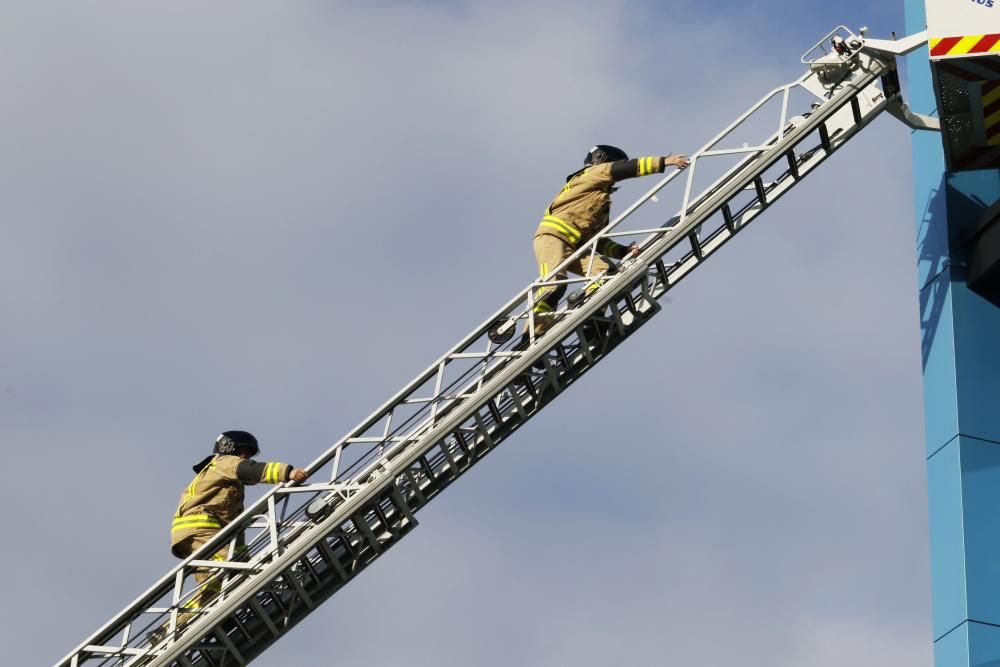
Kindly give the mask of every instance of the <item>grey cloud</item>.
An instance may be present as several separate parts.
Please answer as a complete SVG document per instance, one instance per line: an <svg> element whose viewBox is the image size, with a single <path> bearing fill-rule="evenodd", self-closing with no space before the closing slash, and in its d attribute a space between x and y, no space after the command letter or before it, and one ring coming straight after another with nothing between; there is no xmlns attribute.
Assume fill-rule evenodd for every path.
<svg viewBox="0 0 1000 667"><path fill-rule="evenodd" d="M515 3L502 10L473 3L177 4L152 8L116 2L90 8L17 3L5 37L14 58L0 59L0 83L20 94L4 111L2 224L0 306L8 315L0 332L0 437L9 469L44 472L13 476L2 491L8 503L33 502L9 527L26 549L8 550L2 563L20 576L7 591L25 607L2 624L12 660L27 664L56 660L174 564L164 548L166 523L190 467L223 428L246 427L260 434L267 455L302 463L313 458L533 276L532 221L591 143L612 140L638 152L694 150L762 92L797 75L800 45L766 38L748 58L743 26L721 20L700 27L690 14L622 3L591 3L583 13L564 3ZM883 118L676 290L660 317L421 515L422 527L259 661L260 665L318 661L548 664L659 661L875 665L891 660L930 664L929 606L915 285L905 131ZM664 41L664 58L623 59L623 45L646 44L654 22ZM717 47L689 67L688 57L711 35ZM647 186L635 183L618 194L619 208Z"/></svg>

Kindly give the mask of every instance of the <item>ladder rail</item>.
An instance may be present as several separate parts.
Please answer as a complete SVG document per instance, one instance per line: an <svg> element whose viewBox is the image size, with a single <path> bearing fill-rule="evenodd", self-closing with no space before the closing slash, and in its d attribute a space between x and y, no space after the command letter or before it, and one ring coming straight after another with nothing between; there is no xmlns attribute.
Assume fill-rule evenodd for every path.
<svg viewBox="0 0 1000 667"><path fill-rule="evenodd" d="M440 373L440 368L464 353L466 349L480 338L497 318L508 313L532 294L538 288L559 283L552 281L535 280L516 294L513 298L420 374L405 387L353 429L352 434L361 433L380 420L395 406L406 402L405 398L424 383ZM556 273L586 253L595 254L598 240L625 232L616 232L615 228L672 181L680 172L671 172L610 223L607 228L564 260L552 273ZM777 95L783 94L783 105L779 125L785 125L789 90L799 85L811 75L806 74L794 82L775 88L710 141L691 156L694 160L726 138L745 121ZM358 436L350 434L309 465L309 470L320 467L328 461L332 451ZM690 205L690 195L688 191L685 200L685 211ZM745 165L741 164L731 169L729 173L737 171ZM749 152L754 149L734 149L739 152ZM723 182L728 174L717 179L717 183ZM692 183L693 169L688 180Z"/></svg>
<svg viewBox="0 0 1000 667"><path fill-rule="evenodd" d="M880 113L884 109L885 103L877 107L873 108L866 118L864 119L864 123L851 128L842 135L841 145L848 140L865 125ZM807 158L806 161L812 160L812 163L803 165L803 173L807 173L811 170L832 153L832 152L825 154L815 154ZM310 546L303 543L299 545L297 553L292 553L287 557L292 561L303 556ZM446 433L454 424L441 425L440 433L431 434L427 437L432 439ZM660 289L656 291L658 295L662 295L665 291L673 286L677 281L669 283L665 283L661 285ZM786 146L777 146L773 151L773 156L779 157L785 152ZM233 602L229 610L222 610L223 614L237 607L239 603ZM495 385L502 385L504 381L498 377L495 381ZM785 182L791 184L797 179L789 180L786 173ZM177 647L175 654L179 655L184 649ZM359 508L362 504L361 499L354 500ZM345 515L351 513L348 510L356 508L346 508ZM170 660L169 656L165 656L164 664ZM820 122L826 122L822 119L816 123L817 128ZM742 216L744 212L738 212L736 216ZM485 393L488 395L493 394L488 389ZM848 104L849 100L844 99L844 105ZM776 198L782 194L775 192ZM554 331L552 335L558 337ZM697 224L697 221L693 221L692 224ZM688 271L683 275L688 275ZM743 223L744 226L749 223Z"/></svg>
<svg viewBox="0 0 1000 667"><path fill-rule="evenodd" d="M686 172L684 196L680 208L681 213L658 230L651 230L650 234L640 245L644 248L652 238L670 232L670 222L678 219L683 222L687 214L724 183L728 182L739 172L752 164L756 157L785 132L788 121L788 107L791 91L796 88L803 88L820 100L824 98L805 86L806 81L815 75L811 72L807 72L796 80L773 89L690 156L690 165ZM779 116L777 131L758 146L726 149L714 149L717 145L732 134L778 95L781 95L781 112ZM616 227L654 197L682 172L672 171L659 181L614 219L608 226L551 272L555 274L580 257L583 252L587 252L591 260L595 254L598 241L605 238L634 235L633 231L616 231ZM696 200L691 202L691 193L699 159L738 154L747 154L744 159L729 169L701 192ZM531 286L547 286L557 284L552 281L535 280Z"/></svg>
<svg viewBox="0 0 1000 667"><path fill-rule="evenodd" d="M560 284L560 281L535 280L522 290L492 317L484 322L461 342L444 355L408 386L410 390L437 374L449 362L465 354L468 345L480 338L498 314L509 314L512 307L530 298L532 293L540 287ZM790 90L803 84L812 74L807 73L794 82L775 88L710 141L692 156L692 167L696 166L697 159L727 137L746 120L776 96L782 94L782 109L778 125L783 129L787 121L787 109ZM573 253L552 272L554 274L586 253L595 254L597 242L602 239L630 233L616 231L616 227L673 180L680 173L675 171L663 178L620 215L601 233ZM732 175L753 161L763 146L738 150L732 152L745 152L752 153L742 162L717 179L711 188L730 179ZM682 218L696 203L690 202L690 191L695 169L691 168L688 173L685 197L682 207ZM368 424L377 422L388 408L399 404L403 391L366 420ZM314 464L322 465L325 457L320 457ZM355 432L361 431L365 427L359 427Z"/></svg>
<svg viewBox="0 0 1000 667"><path fill-rule="evenodd" d="M725 202L741 189L737 183L730 188L718 193L707 201L702 215L693 215L675 231L664 235L649 248L650 256L643 262L634 262L625 270L609 279L621 283L626 283L646 271L650 264L684 241L685 235L701 224ZM487 396L497 390L548 351L545 346L536 346L520 359L515 361L507 372L499 375L484 388L483 395ZM856 89L854 95L845 94L832 106L827 114L819 114L803 126L802 132L807 135L812 133L829 117L850 103L851 99L865 87L877 80L879 71L865 78L862 85ZM606 305L605 301L598 298L592 298L580 311L580 315L554 325L551 331L553 343L563 333L573 328L579 319L585 319ZM763 171L773 165L795 141L796 137L789 135L761 157L766 164ZM434 425L431 431L421 437L421 442L435 440L455 427L459 414ZM419 445L402 459L402 464L394 463L394 467L411 463L420 453ZM878 115L884 107L885 102L870 116L869 120ZM391 469L387 476L391 477Z"/></svg>
<svg viewBox="0 0 1000 667"><path fill-rule="evenodd" d="M266 519L267 539L254 539L250 544L261 545L250 561L263 569L279 567L280 563L292 563L311 547L304 540L290 540L284 553L278 553L282 535L277 532L279 522L298 535L319 526L327 527L358 511L395 481L394 471L412 466L434 443L467 419L471 409L480 409L516 377L557 346L560 337L607 305L612 296L611 284L624 285L649 272L650 268L745 186L748 178L733 176L762 162L769 163L758 171L764 172L796 144L795 139L810 134L857 97L863 88L875 80L885 64L873 59L879 65L865 78L867 82L852 93L845 90L789 134L784 134L789 90L810 77L808 73L796 81L777 88L692 156L709 157L715 146L776 94L784 95L776 143L764 152L752 152L692 202L690 193L694 170L689 171L679 222L646 237L643 256L610 278L605 298L592 298L579 313L557 324L547 335L550 344L534 345L522 354L499 357L502 351L488 349L482 357L484 367L500 359L501 371L484 383L481 378L469 391L459 391L442 410L437 410L443 394L479 371L477 366L455 379L445 383L443 369L449 362L460 359L496 319L516 309L541 283L535 280L477 328L307 467L313 474L334 461L330 484L315 488L284 485L272 489L204 547L177 566L65 658L60 665L77 665L82 653L105 646L108 640L122 632L130 633L118 655L135 654L136 648L130 645L140 633L133 632L132 622L168 591L175 591L197 560L231 542L238 531L261 527L252 525L263 515ZM346 445L361 444L365 433L405 400L422 403L429 414L407 432L406 428L424 412L417 412L390 431L391 421L387 420L383 440L371 449L379 453L369 461L362 458L341 470L341 456ZM276 503L282 502L282 511L289 509L289 497L325 494L339 494L344 502L321 523L303 522L304 504L279 521ZM604 234L626 235L615 228L674 179L679 172L671 172L613 221ZM242 584L211 611L220 617L248 598ZM416 401L408 398L430 380L435 383L434 396ZM594 252L598 236L574 254ZM183 652L183 636L170 647ZM155 662L165 664L169 653L161 653ZM268 584L264 577L257 577L257 589ZM267 561L264 550L271 549L276 556ZM662 285L661 295L677 281ZM199 619L190 626L192 631L205 620ZM370 479L382 464L384 472ZM355 473L342 478L342 471ZM248 574L243 580L255 579Z"/></svg>

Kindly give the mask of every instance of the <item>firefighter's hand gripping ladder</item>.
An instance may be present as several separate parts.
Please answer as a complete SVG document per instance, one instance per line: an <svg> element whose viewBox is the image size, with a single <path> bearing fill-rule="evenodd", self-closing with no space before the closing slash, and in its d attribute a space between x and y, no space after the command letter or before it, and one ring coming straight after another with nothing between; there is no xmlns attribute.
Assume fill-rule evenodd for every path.
<svg viewBox="0 0 1000 667"><path fill-rule="evenodd" d="M910 113L900 99L895 57L925 43L922 34L896 42L871 41L840 26L802 58L808 69L800 79L775 89L694 154L687 171L669 173L563 265L594 250L601 237L638 239L643 253L628 261L578 308L559 303L556 323L524 351L514 351L505 332L532 324L533 292L555 280L538 280L529 285L309 466L310 484L277 486L200 550L171 571L63 659L56 667L165 665L216 667L247 664L416 526L416 512L659 312L661 297L886 109L915 127L933 127L935 121ZM673 215L649 228L627 229L623 223L643 209L657 215L646 203L666 196L670 185L679 204ZM213 573L212 588L222 591L193 610L191 600L199 591L191 574L197 568ZM695 178L717 157L736 161L708 186L695 193ZM727 141L764 117L767 128L758 142L727 148ZM250 553L235 554L235 538L244 531ZM211 555L229 544L229 559L213 561ZM580 286L587 277L565 281Z"/></svg>

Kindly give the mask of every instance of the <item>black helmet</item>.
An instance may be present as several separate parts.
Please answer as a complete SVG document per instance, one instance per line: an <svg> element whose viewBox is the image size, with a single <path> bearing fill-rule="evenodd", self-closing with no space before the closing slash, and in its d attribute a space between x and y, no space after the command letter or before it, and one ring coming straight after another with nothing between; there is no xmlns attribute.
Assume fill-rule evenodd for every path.
<svg viewBox="0 0 1000 667"><path fill-rule="evenodd" d="M245 431L234 430L230 431L226 431L219 435L215 442L213 451L215 454L228 455L236 455L240 449L245 448L252 450L250 457L256 456L260 451L257 440L253 435Z"/></svg>
<svg viewBox="0 0 1000 667"><path fill-rule="evenodd" d="M628 159L627 154L622 150L616 147L608 145L595 145L588 153L584 161L584 166L589 166L596 165L607 162L611 162Z"/></svg>
<svg viewBox="0 0 1000 667"><path fill-rule="evenodd" d="M203 460L191 467L195 473L200 473L205 467L209 465L216 455L236 455L241 448L251 449L251 458L259 453L259 446L255 437L250 432L234 430L224 432L218 436L215 442L212 455L207 456Z"/></svg>

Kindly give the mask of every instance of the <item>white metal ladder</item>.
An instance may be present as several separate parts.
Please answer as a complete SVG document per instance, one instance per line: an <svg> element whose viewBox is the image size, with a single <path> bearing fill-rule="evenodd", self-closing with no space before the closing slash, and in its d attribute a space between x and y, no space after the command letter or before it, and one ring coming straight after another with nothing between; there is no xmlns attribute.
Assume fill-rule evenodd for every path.
<svg viewBox="0 0 1000 667"><path fill-rule="evenodd" d="M660 298L886 109L914 124L927 121L910 114L900 100L894 53L905 52L858 36L841 25L802 58L809 70L796 81L776 88L693 155L688 170L666 175L573 257L593 252L600 238L639 237L643 253L628 261L581 305L558 304L556 323L524 351L516 351L502 332L531 325L534 291L559 281L539 279L529 285L308 466L310 482L275 487L201 549L171 571L58 663L56 667L161 665L219 667L249 663L416 526L415 513L660 311ZM674 181L682 186L676 215L650 229L625 229L623 224ZM195 567L213 572L222 592L178 626L178 612L199 591L191 575ZM769 106L781 107L760 142L727 148L725 142L762 117ZM695 194L695 177L715 157L737 161L712 183ZM250 554L234 557L235 537L244 531ZM210 555L229 544L230 560L213 562ZM792 97L804 91L806 100L799 105ZM917 35L906 49L922 43ZM587 278L564 281L583 285Z"/></svg>

